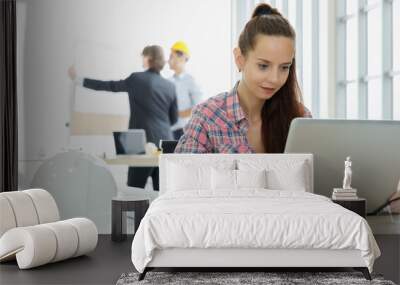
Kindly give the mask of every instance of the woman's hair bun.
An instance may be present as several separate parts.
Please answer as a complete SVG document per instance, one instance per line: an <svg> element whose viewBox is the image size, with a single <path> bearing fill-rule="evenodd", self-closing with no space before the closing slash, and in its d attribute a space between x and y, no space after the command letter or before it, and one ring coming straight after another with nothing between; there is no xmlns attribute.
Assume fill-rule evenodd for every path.
<svg viewBox="0 0 400 285"><path fill-rule="evenodd" d="M273 8L268 4L264 3L260 3L262 4L257 5L253 12L252 17L253 18L260 16L267 15L280 15L280 14L277 9Z"/></svg>

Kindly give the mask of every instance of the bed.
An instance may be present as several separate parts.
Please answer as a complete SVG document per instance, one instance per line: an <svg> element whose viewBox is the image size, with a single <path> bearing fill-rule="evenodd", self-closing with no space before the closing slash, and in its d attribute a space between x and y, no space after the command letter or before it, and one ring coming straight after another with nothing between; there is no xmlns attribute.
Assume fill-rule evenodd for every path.
<svg viewBox="0 0 400 285"><path fill-rule="evenodd" d="M136 233L132 245L132 262L140 274L139 279L143 279L148 271L155 268L190 267L226 267L239 269L259 267L263 268L278 267L351 267L362 271L366 279L370 279L374 261L381 254L366 220L354 213L334 203L327 197L313 194L313 159L311 154L165 154L160 157L160 196L151 204Z"/></svg>

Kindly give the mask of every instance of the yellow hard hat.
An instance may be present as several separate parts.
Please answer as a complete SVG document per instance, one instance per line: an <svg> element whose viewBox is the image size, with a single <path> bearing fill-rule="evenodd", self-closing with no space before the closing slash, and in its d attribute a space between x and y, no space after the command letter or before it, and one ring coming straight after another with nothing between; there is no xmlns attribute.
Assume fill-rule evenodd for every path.
<svg viewBox="0 0 400 285"><path fill-rule="evenodd" d="M189 48L188 47L185 42L181 41L177 41L176 44L175 42L171 48L171 50L175 51L179 51L183 53L188 56L190 56Z"/></svg>

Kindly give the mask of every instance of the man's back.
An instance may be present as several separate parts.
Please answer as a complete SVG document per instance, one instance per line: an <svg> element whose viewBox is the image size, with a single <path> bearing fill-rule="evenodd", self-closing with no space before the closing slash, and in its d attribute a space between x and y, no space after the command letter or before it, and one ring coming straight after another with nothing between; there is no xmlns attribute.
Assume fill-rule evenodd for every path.
<svg viewBox="0 0 400 285"><path fill-rule="evenodd" d="M176 122L177 118L177 100L174 85L170 82L162 77L157 72L149 71L134 73L126 80L131 110L131 116L129 124L129 128L142 128L146 130L148 141L158 144L160 139L172 139L170 126Z"/></svg>

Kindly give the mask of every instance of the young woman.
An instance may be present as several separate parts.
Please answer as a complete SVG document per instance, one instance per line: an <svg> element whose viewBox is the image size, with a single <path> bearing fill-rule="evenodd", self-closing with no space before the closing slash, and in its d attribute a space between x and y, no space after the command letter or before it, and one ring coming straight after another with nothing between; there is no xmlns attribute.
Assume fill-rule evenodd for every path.
<svg viewBox="0 0 400 285"><path fill-rule="evenodd" d="M296 78L295 55L295 32L289 23L278 11L267 4L260 4L255 9L251 19L246 25L239 38L239 47L234 50L235 63L242 74L242 78L230 92L223 93L211 98L193 109L192 118L186 126L184 134L181 138L175 150L176 153L276 153L283 152L291 121L297 117L311 117L310 113L301 102L301 95Z"/></svg>

